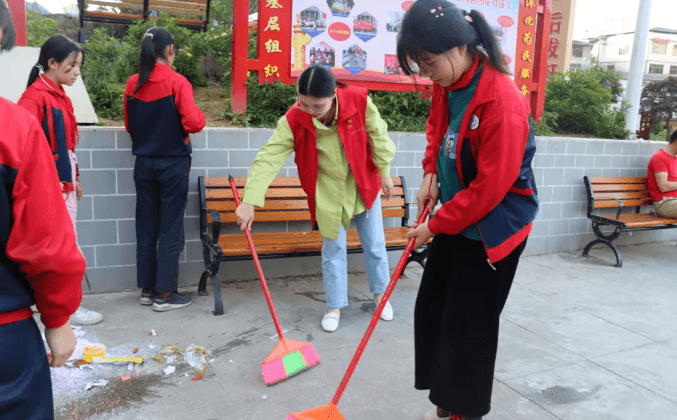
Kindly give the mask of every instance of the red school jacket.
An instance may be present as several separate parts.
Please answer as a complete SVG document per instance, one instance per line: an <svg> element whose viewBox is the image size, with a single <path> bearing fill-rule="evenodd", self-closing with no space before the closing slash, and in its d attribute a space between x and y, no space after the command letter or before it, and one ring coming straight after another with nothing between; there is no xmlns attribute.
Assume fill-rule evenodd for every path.
<svg viewBox="0 0 677 420"><path fill-rule="evenodd" d="M3 128L0 132L0 180L6 188L0 189L0 243L4 252L0 252L0 325L21 321L32 316L31 305L36 304L44 325L49 328L56 328L64 325L79 306L82 295L81 284L86 264L83 256L76 244L74 228L64 202L56 170L44 135L37 120L24 109L0 97L0 124Z"/></svg>
<svg viewBox="0 0 677 420"><path fill-rule="evenodd" d="M458 234L470 225L477 224L490 264L503 259L527 238L538 210L538 203L535 179L531 165L536 149L529 104L510 78L485 62L475 93L468 106L462 120L458 135L456 167L463 189L439 209L427 224L432 233ZM476 61L470 71L466 72L454 85L444 88L437 84L434 85L430 114L426 129L428 143L422 164L425 173L437 173L436 161L439 155L439 149L448 130L449 122L448 91L468 85L480 63Z"/></svg>
<svg viewBox="0 0 677 420"><path fill-rule="evenodd" d="M339 107L337 124L338 133L343 145L348 162L365 205L370 209L381 189L379 170L371 156L369 145L369 139L365 126L365 119L367 100L367 90L359 87L343 87L339 86L337 92ZM294 135L294 145L295 159L302 188L307 195L312 224L315 225L316 215L315 195L318 167L318 156L316 142L316 134L311 115L298 108L298 101L286 113L287 120Z"/></svg>
<svg viewBox="0 0 677 420"><path fill-rule="evenodd" d="M68 155L69 150L74 151L79 139L77 124L72 103L62 87L58 87L50 78L41 75L26 90L22 95L18 103L37 118L49 143L60 180L63 186L63 192L70 192L75 191L74 184L78 177L79 172L76 167L76 180L72 180L72 171L70 159Z"/></svg>
<svg viewBox="0 0 677 420"><path fill-rule="evenodd" d="M131 76L126 85L124 96L124 110L125 126L131 137L133 146L132 151L134 155L164 157L189 155L192 151L188 133L196 133L202 130L205 125L204 113L194 104L193 91L190 82L183 76L173 71L171 67L160 63L156 63L148 79L138 92L134 93L138 83L138 74Z"/></svg>

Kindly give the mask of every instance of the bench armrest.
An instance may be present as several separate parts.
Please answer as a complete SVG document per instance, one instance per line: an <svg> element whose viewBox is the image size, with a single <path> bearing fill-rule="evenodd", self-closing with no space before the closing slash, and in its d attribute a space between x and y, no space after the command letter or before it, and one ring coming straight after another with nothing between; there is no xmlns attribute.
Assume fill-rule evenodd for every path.
<svg viewBox="0 0 677 420"><path fill-rule="evenodd" d="M622 209L623 209L624 205L624 203L620 200L615 200L617 201L619 206L618 207L616 213L616 219L614 220L618 221L620 217Z"/></svg>
<svg viewBox="0 0 677 420"><path fill-rule="evenodd" d="M212 235L211 239L213 244L218 247L221 227L221 220L220 213L216 210L211 209L206 211L212 216L212 225L211 223L212 231Z"/></svg>

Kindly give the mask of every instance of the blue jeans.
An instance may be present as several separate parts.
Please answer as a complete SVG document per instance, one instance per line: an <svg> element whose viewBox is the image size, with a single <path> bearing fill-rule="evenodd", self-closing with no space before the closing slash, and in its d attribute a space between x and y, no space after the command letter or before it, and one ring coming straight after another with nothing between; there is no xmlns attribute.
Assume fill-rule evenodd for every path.
<svg viewBox="0 0 677 420"><path fill-rule="evenodd" d="M171 157L157 157L137 156L134 171L134 177L137 195L136 208L137 264L137 284L139 288L149 288L154 286L159 293L175 291L177 287L179 260L179 255L183 251L185 243L183 225L189 186L189 175L191 164L191 156Z"/></svg>
<svg viewBox="0 0 677 420"><path fill-rule="evenodd" d="M378 196L371 209L354 216L357 229L364 252L365 263L371 292L375 294L383 294L389 282L389 271L381 208L381 200ZM347 258L346 231L341 226L338 240L323 237L322 260L323 277L328 309L338 309L348 305Z"/></svg>

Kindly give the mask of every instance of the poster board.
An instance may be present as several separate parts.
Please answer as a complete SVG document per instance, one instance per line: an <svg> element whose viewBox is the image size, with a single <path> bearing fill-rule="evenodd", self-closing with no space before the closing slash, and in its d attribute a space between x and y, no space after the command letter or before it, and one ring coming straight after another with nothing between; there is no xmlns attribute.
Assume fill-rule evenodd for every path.
<svg viewBox="0 0 677 420"><path fill-rule="evenodd" d="M258 19L258 59L247 61L246 71L258 71L259 83L271 83L278 80L291 85L304 68L312 64L324 65L331 69L338 80L375 90L391 90L406 91L426 88L432 83L426 79L413 80L401 72L396 58L396 41L402 18L414 1L405 0L259 0ZM518 88L534 103L533 94L544 95L545 78L540 76L541 53L543 29L550 29L544 23L550 16L551 0L448 0L461 9L473 9L482 13L492 28L503 51L510 71ZM246 78L242 73L242 50L246 48L246 38L238 33L238 28L247 26L244 14L239 18L238 8L245 9L246 1L236 0L236 15L233 51L233 110L246 109L246 100L241 97L246 90Z"/></svg>

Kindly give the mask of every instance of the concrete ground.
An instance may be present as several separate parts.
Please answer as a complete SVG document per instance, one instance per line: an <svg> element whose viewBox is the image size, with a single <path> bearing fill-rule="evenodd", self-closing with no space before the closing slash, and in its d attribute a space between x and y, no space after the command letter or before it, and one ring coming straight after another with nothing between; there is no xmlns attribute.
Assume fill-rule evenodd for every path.
<svg viewBox="0 0 677 420"><path fill-rule="evenodd" d="M83 305L106 314L102 323L80 329L80 347L87 342L104 342L110 355L131 355L136 346L147 359L140 368L129 370L127 365L52 369L58 419L219 419L234 420L267 419L284 420L291 411L301 411L330 402L374 310L364 274L350 275L350 306L342 312L340 328L334 333L325 333L318 324L324 309L323 286L319 277L273 279L268 282L286 335L291 339L311 342L322 359L320 365L270 388L261 383L261 364L278 340L257 280L223 284L226 315L214 318L212 297L197 297L189 308L159 314L138 304L138 292L85 295ZM580 420L677 419L677 320L676 243L671 242L622 247L624 268L613 267L610 251L596 249L587 260L576 253L523 257L503 316L491 411L484 420ZM338 406L345 419L360 420L386 419L417 420L431 407L426 392L413 389L413 307L422 270L409 267L393 293L394 321L379 323L357 369ZM191 381L192 372L186 363L176 364L176 372L166 376L163 371L168 365L151 359L163 344L175 344L184 349L193 343L216 350L206 380ZM84 390L86 383L109 379L108 386ZM131 374L129 381L119 379ZM148 335L152 328L158 335Z"/></svg>

